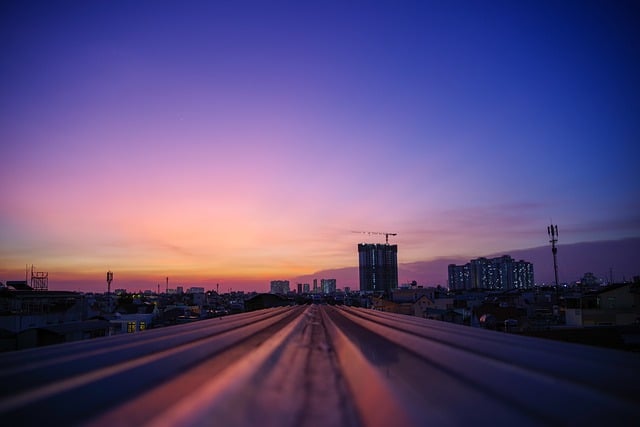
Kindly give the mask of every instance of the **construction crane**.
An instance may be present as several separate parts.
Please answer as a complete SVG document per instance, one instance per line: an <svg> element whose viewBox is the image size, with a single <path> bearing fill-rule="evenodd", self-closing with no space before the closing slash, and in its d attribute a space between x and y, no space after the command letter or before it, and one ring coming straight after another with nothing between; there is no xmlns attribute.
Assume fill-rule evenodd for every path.
<svg viewBox="0 0 640 427"><path fill-rule="evenodd" d="M395 236L398 234L396 233L379 232L359 231L351 231L354 233L364 234L375 235L385 235L386 242L387 246L389 244L388 239L389 236Z"/></svg>

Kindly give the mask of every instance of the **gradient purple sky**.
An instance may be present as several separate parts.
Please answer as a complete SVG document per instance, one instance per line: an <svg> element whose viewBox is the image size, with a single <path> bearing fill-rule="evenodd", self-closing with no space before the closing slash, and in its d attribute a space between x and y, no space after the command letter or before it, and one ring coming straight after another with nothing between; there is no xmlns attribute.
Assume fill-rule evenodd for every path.
<svg viewBox="0 0 640 427"><path fill-rule="evenodd" d="M324 269L357 265L357 242L383 241L385 237L351 234L351 230L396 231L400 263L458 255L471 257L546 244L549 218L559 225L561 244L640 236L640 187L637 170L640 150L640 13L637 2L609 1L314 2L10 1L0 4L0 203L0 281L22 278L25 263L49 272L56 287L104 288L104 271L115 271L115 287L153 287L169 275L173 283L266 290L271 279L286 279Z"/></svg>

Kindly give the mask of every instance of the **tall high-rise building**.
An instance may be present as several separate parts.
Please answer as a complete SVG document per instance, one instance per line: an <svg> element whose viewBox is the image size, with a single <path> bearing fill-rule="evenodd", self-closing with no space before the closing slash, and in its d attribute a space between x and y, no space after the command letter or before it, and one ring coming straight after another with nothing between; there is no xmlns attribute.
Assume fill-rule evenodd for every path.
<svg viewBox="0 0 640 427"><path fill-rule="evenodd" d="M522 260L516 261L508 255L491 259L483 258L477 258L464 265L449 264L448 269L448 273L449 289L454 290L483 289L491 289L502 290L528 288L533 287L533 264Z"/></svg>
<svg viewBox="0 0 640 427"><path fill-rule="evenodd" d="M397 245L381 244L367 244L358 244L359 262L360 291L389 291L398 287L397 247Z"/></svg>
<svg viewBox="0 0 640 427"><path fill-rule="evenodd" d="M289 293L290 289L289 288L290 282L287 280L276 280L270 282L270 293L275 294L285 294Z"/></svg>
<svg viewBox="0 0 640 427"><path fill-rule="evenodd" d="M335 293L336 291L336 279L321 279L321 284L322 292L325 294Z"/></svg>

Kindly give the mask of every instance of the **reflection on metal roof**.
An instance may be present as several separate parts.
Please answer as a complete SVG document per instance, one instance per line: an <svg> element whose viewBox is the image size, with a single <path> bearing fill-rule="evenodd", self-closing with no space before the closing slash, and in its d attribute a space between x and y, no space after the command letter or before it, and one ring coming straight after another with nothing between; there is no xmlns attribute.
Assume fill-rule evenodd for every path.
<svg viewBox="0 0 640 427"><path fill-rule="evenodd" d="M289 426L426 425L488 423L527 425L590 424L630 425L637 419L640 397L640 358L635 354L517 336L412 317L354 308L314 305L274 308L137 333L16 352L0 355L0 420L19 421L24 425L60 424L115 425L162 425Z"/></svg>

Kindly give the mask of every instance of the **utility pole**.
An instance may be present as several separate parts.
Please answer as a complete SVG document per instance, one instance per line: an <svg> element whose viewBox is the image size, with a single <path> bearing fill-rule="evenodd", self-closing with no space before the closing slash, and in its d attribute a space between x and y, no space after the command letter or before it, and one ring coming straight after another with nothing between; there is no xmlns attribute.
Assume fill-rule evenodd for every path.
<svg viewBox="0 0 640 427"><path fill-rule="evenodd" d="M552 250L554 263L555 283L557 289L559 285L558 275L557 256L557 249L556 244L558 240L558 229L557 225L552 224L546 228L548 228L548 234L550 238L550 242L552 245Z"/></svg>
<svg viewBox="0 0 640 427"><path fill-rule="evenodd" d="M108 312L111 313L111 297L110 286L113 279L113 272L109 271L106 274L106 279L108 286L107 298L108 300Z"/></svg>

